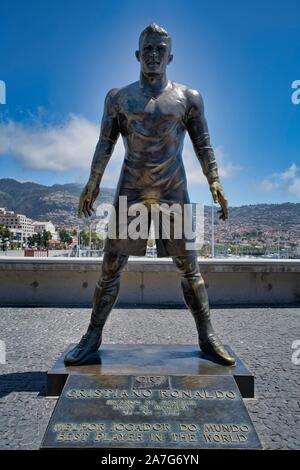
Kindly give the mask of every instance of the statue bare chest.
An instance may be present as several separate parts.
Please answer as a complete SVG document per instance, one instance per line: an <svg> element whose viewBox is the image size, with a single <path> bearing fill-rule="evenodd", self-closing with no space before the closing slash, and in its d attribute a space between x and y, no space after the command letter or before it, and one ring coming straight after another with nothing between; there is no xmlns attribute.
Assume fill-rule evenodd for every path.
<svg viewBox="0 0 300 470"><path fill-rule="evenodd" d="M174 99L170 96L163 95L156 98L145 98L137 100L133 99L125 101L119 109L119 124L122 135L138 135L147 138L160 138L165 135L177 133L181 128L184 129L184 125L185 107L182 101Z"/></svg>

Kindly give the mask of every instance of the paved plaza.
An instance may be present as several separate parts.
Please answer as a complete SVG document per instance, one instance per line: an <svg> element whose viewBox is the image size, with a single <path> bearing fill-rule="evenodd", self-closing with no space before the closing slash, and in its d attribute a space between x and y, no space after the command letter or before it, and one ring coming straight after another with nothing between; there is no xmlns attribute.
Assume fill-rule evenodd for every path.
<svg viewBox="0 0 300 470"><path fill-rule="evenodd" d="M0 339L6 343L6 364L0 365L0 449L38 449L56 402L55 398L46 397L46 372L70 342L77 342L85 330L89 321L90 309L36 308L0 308ZM255 376L255 399L246 399L245 403L265 449L300 449L300 366L292 362L292 345L295 340L300 340L300 307L266 307L220 308L212 309L212 316L216 331L225 343L229 344L241 358ZM160 344L169 343L196 344L197 338L193 318L187 309L129 308L116 308L112 313L107 323L103 337L103 343L153 343Z"/></svg>

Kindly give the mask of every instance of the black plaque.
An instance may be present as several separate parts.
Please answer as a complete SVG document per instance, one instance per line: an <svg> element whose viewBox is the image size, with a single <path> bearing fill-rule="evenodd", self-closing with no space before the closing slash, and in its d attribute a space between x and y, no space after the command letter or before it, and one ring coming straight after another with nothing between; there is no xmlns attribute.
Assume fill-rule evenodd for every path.
<svg viewBox="0 0 300 470"><path fill-rule="evenodd" d="M159 375L139 374L141 375L69 375L50 421L43 440L42 449L99 448L130 448L219 449L260 449L261 445L233 376Z"/></svg>
<svg viewBox="0 0 300 470"><path fill-rule="evenodd" d="M70 345L65 352L61 355L47 375L47 395L52 396L59 396L69 375L103 374L122 375L134 375L143 374L147 368L147 374L160 375L208 375L212 376L227 375L234 377L243 398L254 398L254 376L230 347L226 346L228 350L236 359L236 364L232 366L224 366L214 361L199 350L199 345L170 344L166 345L146 344L133 345L123 344L103 344L98 352L98 363L96 364L66 367L64 363L65 353L75 345Z"/></svg>

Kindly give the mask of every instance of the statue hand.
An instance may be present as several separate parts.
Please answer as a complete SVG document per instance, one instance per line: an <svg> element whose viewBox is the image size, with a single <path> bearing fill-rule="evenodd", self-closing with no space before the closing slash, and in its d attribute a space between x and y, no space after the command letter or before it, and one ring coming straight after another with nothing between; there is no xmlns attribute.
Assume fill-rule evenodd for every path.
<svg viewBox="0 0 300 470"><path fill-rule="evenodd" d="M81 217L83 213L85 217L87 217L92 215L92 210L94 213L95 209L93 207L93 203L94 203L100 191L99 186L95 181L89 180L88 182L81 193L78 208L78 217Z"/></svg>
<svg viewBox="0 0 300 470"><path fill-rule="evenodd" d="M210 189L215 203L219 203L221 205L221 209L216 212L220 213L219 219L225 220L228 219L228 203L223 189L221 185L218 181L214 182L210 184Z"/></svg>

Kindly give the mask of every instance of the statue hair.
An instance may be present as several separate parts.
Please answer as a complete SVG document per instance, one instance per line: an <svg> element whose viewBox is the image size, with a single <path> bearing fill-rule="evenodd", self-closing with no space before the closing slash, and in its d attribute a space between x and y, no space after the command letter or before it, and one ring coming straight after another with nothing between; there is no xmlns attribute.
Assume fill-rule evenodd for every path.
<svg viewBox="0 0 300 470"><path fill-rule="evenodd" d="M153 22L142 31L139 38L139 49L141 49L141 46L144 39L147 35L152 34L156 34L165 38L166 38L169 43L171 49L171 37L170 35L165 29Z"/></svg>

